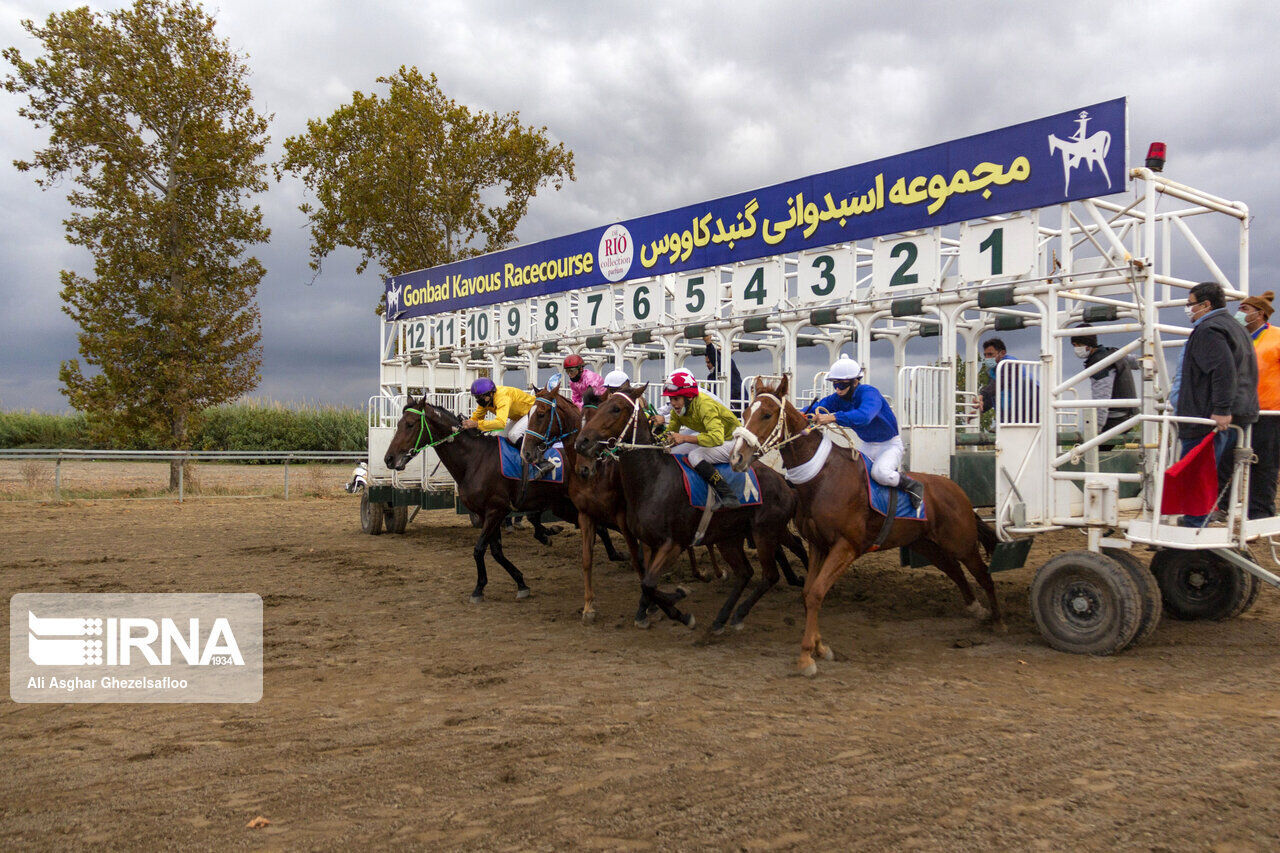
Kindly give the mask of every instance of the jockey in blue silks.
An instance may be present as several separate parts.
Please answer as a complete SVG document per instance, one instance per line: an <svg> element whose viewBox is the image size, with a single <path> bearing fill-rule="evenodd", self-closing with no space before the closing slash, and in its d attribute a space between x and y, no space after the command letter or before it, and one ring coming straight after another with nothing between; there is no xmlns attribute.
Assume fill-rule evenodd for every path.
<svg viewBox="0 0 1280 853"><path fill-rule="evenodd" d="M901 488L909 494L914 505L919 507L923 500L923 484L899 471L905 449L899 434L898 422L887 400L875 386L860 384L862 369L858 363L847 355L842 355L831 367L827 377L835 389L834 393L813 402L804 411L816 425L836 423L855 432L860 440L861 450L872 463L870 473L873 479L884 486Z"/></svg>

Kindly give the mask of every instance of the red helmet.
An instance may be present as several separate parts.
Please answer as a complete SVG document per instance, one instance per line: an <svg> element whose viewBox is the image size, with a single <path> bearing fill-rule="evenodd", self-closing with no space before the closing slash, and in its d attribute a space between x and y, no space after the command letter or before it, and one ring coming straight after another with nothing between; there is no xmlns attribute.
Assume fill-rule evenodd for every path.
<svg viewBox="0 0 1280 853"><path fill-rule="evenodd" d="M699 390L696 380L688 371L680 370L672 373L664 385L663 396L670 397L681 397L692 398L698 396Z"/></svg>
<svg viewBox="0 0 1280 853"><path fill-rule="evenodd" d="M584 365L584 361L580 355L576 354L571 354L563 360L563 368L568 369L577 367L581 367Z"/></svg>

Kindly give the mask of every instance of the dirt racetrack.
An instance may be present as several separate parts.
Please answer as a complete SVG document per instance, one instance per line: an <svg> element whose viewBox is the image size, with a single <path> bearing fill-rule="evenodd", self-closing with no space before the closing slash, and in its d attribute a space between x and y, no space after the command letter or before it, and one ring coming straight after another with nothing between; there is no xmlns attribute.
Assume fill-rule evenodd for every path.
<svg viewBox="0 0 1280 853"><path fill-rule="evenodd" d="M1075 657L1051 651L1036 634L1026 608L1031 568L996 576L1010 631L996 636L964 616L951 583L933 569L901 569L890 554L864 559L840 581L824 608L823 635L839 656L810 681L794 674L803 605L797 590L783 587L766 596L741 631L709 645L665 620L644 633L630 624L638 589L629 569L597 559L597 624L581 625L577 533L563 533L546 549L525 530L506 534L506 551L526 573L534 597L516 602L512 581L491 562L488 601L471 606L473 534L465 519L446 511L420 515L405 536L368 537L359 532L355 500L342 499L0 504L0 574L7 597L22 591L257 592L264 598L264 699L252 705L7 705L0 720L0 846L6 849L124 848L735 849L1276 849L1280 827L1280 597L1268 587L1248 614L1226 623L1162 623L1150 642L1114 658ZM688 606L705 626L726 585L693 583ZM1039 539L1030 565L1083 542L1072 533ZM264 829L245 826L258 815L271 821Z"/></svg>

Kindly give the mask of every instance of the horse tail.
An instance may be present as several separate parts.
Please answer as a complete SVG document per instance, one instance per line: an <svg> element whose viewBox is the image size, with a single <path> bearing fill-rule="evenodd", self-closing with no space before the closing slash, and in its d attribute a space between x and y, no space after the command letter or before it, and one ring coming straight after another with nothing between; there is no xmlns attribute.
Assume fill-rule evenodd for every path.
<svg viewBox="0 0 1280 853"><path fill-rule="evenodd" d="M985 522L975 511L974 514L975 525L979 541L989 558L999 541L997 534L993 527Z"/></svg>

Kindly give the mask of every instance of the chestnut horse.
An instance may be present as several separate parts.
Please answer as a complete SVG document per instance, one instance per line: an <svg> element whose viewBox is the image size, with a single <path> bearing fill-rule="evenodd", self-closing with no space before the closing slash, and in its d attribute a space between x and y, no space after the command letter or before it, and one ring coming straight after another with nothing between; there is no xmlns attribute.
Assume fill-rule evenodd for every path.
<svg viewBox="0 0 1280 853"><path fill-rule="evenodd" d="M616 464L607 463L589 479L579 474L577 455L572 446L578 435L582 414L572 402L554 389L535 390L535 401L521 446L522 458L528 466L541 460L546 446L563 441L564 480L569 498L578 510L578 521L582 544L582 569L584 589L583 623L589 623L595 620L594 595L592 582L593 548L597 527L612 559L616 559L604 525L612 525L623 535L629 551L632 565L640 576L644 574L638 541L628 532L624 500Z"/></svg>
<svg viewBox="0 0 1280 853"><path fill-rule="evenodd" d="M695 622L693 614L684 614L675 606L685 592L663 593L656 588L664 568L681 550L691 548L704 510L690 506L679 464L653 438L648 418L643 415L645 386L626 386L610 394L581 428L575 449L579 455L579 474L586 476L592 463L610 446L617 454L626 506L626 523L630 532L650 550L641 585L641 598L636 617L637 627L647 627L647 608L654 602L671 618L693 629ZM733 586L710 630L717 634L728 623L738 629L753 606L779 579L777 552L779 544L788 544L803 556L803 546L787 527L796 509L796 496L779 474L763 465L756 470L763 497L762 505L715 511L703 538L703 544L717 546L736 577ZM762 579L735 612L735 606L754 574L742 545L749 534L754 537L763 573Z"/></svg>
<svg viewBox="0 0 1280 853"><path fill-rule="evenodd" d="M517 584L517 598L527 598L530 591L521 572L504 556L501 540L501 523L512 509L532 511L529 517L534 526L535 537L544 544L550 544L549 535L539 521L540 510L549 509L562 518L573 521L577 513L563 484L532 482L521 500L524 483L502 476L496 437L485 435L476 429L463 429L461 420L451 413L423 400L410 400L405 406L384 458L388 469L402 470L417 453L428 447L434 447L439 458L456 482L458 497L469 510L482 518L481 532L473 550L478 580L470 598L472 603L481 603L487 580L484 553L486 548Z"/></svg>
<svg viewBox="0 0 1280 853"><path fill-rule="evenodd" d="M774 388L757 378L743 428L737 432L730 460L735 470L743 470L757 457L777 448L799 497L798 524L810 548L810 563L804 589L806 620L798 665L802 674L812 676L818 671L814 656L833 659L830 649L821 640L817 619L824 597L840 575L860 556L874 549L909 546L932 561L957 585L969 612L1003 630L1003 624L994 585L978 544L990 553L997 541L995 531L978 517L966 494L950 479L940 476L909 472L924 485L926 519L897 518L882 542L879 536L886 519L871 508L868 496L868 472L860 455L831 444L829 438L810 428L807 419L787 400L788 380L785 376ZM962 562L985 592L990 605L990 613L978 603L962 569ZM813 458L821 452L826 454L825 464Z"/></svg>

